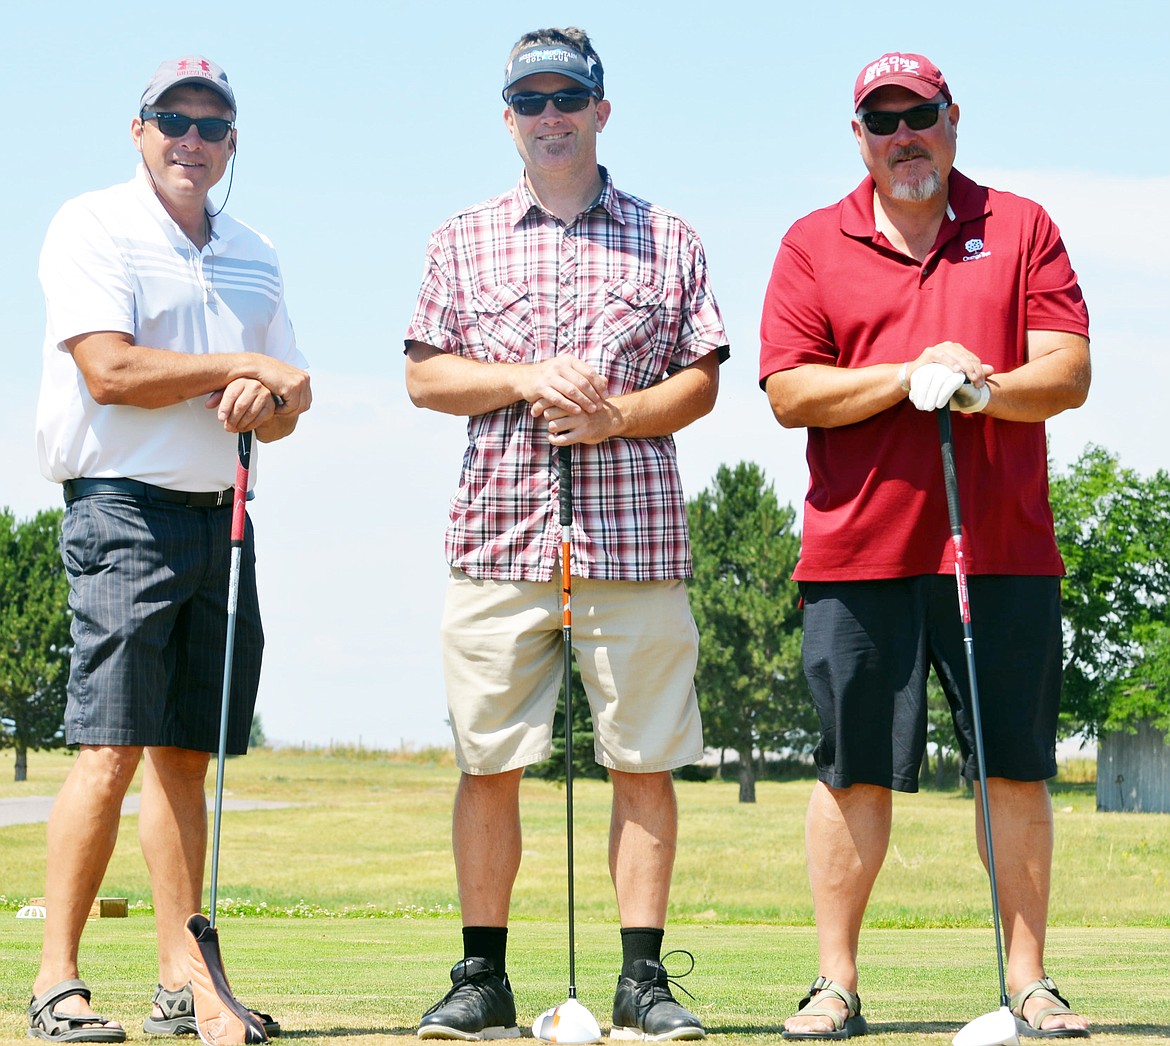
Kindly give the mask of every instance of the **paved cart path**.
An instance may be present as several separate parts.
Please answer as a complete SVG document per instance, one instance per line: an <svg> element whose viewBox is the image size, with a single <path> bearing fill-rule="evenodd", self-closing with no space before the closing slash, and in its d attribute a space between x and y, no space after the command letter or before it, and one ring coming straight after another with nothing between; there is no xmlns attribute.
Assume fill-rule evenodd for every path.
<svg viewBox="0 0 1170 1046"><path fill-rule="evenodd" d="M55 797L34 796L17 798L0 798L0 827L43 822L47 821ZM281 809L298 805L293 803L273 801L235 799L224 797L222 809L230 811ZM123 816L138 813L140 799L139 795L129 795L124 801L122 807ZM209 807L213 800L209 796Z"/></svg>

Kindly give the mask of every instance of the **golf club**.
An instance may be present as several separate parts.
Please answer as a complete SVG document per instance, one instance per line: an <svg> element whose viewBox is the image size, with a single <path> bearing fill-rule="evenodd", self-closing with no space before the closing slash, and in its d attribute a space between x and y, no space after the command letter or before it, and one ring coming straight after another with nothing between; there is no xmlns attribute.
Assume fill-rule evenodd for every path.
<svg viewBox="0 0 1170 1046"><path fill-rule="evenodd" d="M213 838L209 906L209 926L214 929L216 923L217 893L226 743L233 669L235 631L239 585L239 574L245 535L246 506L252 433L247 431L238 436L238 457L233 497L231 525L231 554L228 591L226 639L225 649L213 818Z"/></svg>
<svg viewBox="0 0 1170 1046"><path fill-rule="evenodd" d="M559 519L561 527L562 624L564 663L564 711L566 792L569 978L567 1000L541 1014L532 1026L534 1036L545 1041L557 1043L593 1043L601 1039L600 1027L590 1011L577 1000L575 980L575 911L574 886L572 720L571 553L571 536L573 516L572 473L572 450L568 445L559 448L558 465L559 489Z"/></svg>
<svg viewBox="0 0 1170 1046"><path fill-rule="evenodd" d="M937 410L945 489L954 555L958 601L963 630L983 822L997 954L1000 997L1000 1009L979 1017L965 1025L953 1038L953 1046L1020 1046L1016 1023L1010 1009L1005 977L999 906L982 729L962 532L958 485L949 404Z"/></svg>
<svg viewBox="0 0 1170 1046"><path fill-rule="evenodd" d="M219 854L223 797L223 786L241 559L245 540L246 508L252 436L251 431L239 433L231 522L231 555L228 585L227 624L213 820L212 860L210 886L209 918L197 912L187 920L188 952L191 962L191 980L197 1029L200 1039L211 1046L238 1046L269 1041L259 1018L236 1000L226 977L215 924L216 918Z"/></svg>

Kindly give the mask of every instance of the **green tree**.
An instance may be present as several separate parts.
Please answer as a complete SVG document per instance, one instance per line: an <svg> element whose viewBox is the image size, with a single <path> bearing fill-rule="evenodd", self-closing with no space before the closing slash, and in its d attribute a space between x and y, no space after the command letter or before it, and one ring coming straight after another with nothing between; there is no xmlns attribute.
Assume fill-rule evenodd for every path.
<svg viewBox="0 0 1170 1046"><path fill-rule="evenodd" d="M41 511L32 519L18 523L7 508L0 510L0 670L0 745L16 749L15 780L27 779L27 751L64 746L63 722L71 645L70 632L69 587L59 551L62 510Z"/></svg>
<svg viewBox="0 0 1170 1046"><path fill-rule="evenodd" d="M1110 710L1110 716L1103 725L1104 730L1133 729L1133 724L1141 720L1149 720L1154 727L1164 733L1170 743L1170 625L1163 623L1142 625L1134 634L1141 653L1133 668L1118 691Z"/></svg>
<svg viewBox="0 0 1170 1046"><path fill-rule="evenodd" d="M960 785L965 787L960 774L961 764L949 705L936 673L932 669L927 678L927 743L919 776L919 787L943 790L951 790ZM933 761L930 748L934 746Z"/></svg>
<svg viewBox="0 0 1170 1046"><path fill-rule="evenodd" d="M261 717L258 713L253 716L251 725L248 744L249 748L259 748L267 746L267 742L262 723Z"/></svg>
<svg viewBox="0 0 1170 1046"><path fill-rule="evenodd" d="M1143 717L1170 728L1170 639L1167 627L1167 604L1170 597L1170 475L1163 469L1146 479L1119 464L1118 458L1099 446L1089 445L1066 473L1054 475L1051 486L1057 536L1067 570L1062 592L1066 652L1062 717L1067 732L1097 736L1100 732L1129 727Z"/></svg>
<svg viewBox="0 0 1170 1046"><path fill-rule="evenodd" d="M794 530L795 512L790 506L781 507L760 466L744 462L732 468L720 465L712 485L687 504L694 554L694 577L689 584L692 608L700 631L700 655L696 679L707 744L735 750L739 754L740 802L755 802L755 754L806 745L816 724L800 663L801 623L798 587L789 579L799 554L800 540Z"/></svg>

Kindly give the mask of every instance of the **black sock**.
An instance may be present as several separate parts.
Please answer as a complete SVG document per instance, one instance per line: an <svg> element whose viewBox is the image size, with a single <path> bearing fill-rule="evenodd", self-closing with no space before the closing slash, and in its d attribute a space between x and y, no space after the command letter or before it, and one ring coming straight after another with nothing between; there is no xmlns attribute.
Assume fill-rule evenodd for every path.
<svg viewBox="0 0 1170 1046"><path fill-rule="evenodd" d="M502 978L505 976L506 966L507 927L489 927L467 926L463 928L464 958L482 958L490 962L498 975Z"/></svg>
<svg viewBox="0 0 1170 1046"><path fill-rule="evenodd" d="M621 928L621 935L623 955L623 964L621 973L623 977L633 977L633 966L637 960L647 960L660 961L661 949L664 933L663 928Z"/></svg>

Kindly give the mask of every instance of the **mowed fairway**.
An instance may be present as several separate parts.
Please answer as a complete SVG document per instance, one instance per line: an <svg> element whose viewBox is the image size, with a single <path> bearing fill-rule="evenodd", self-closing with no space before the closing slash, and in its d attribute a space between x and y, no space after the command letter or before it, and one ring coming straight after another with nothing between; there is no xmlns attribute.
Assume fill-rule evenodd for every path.
<svg viewBox="0 0 1170 1046"><path fill-rule="evenodd" d="M227 795L297 804L286 809L225 813L220 872L220 927L227 967L237 995L281 1019L285 1039L357 1043L412 1036L419 1015L447 987L447 970L461 952L456 892L448 838L450 805L457 774L444 755L411 758L350 750L261 752L227 763ZM681 984L695 994L693 1005L718 1043L778 1041L780 1024L815 974L815 941L802 852L803 813L810 782L761 783L756 805L738 805L735 784L679 782L680 845L666 946L692 950L698 966ZM973 802L957 793L897 797L892 848L877 885L862 939L862 996L873 1040L909 1044L948 1042L960 1025L999 1004L987 885L972 844ZM1098 1044L1170 1042L1170 816L1097 813L1090 785L1054 786L1058 841L1048 967L1062 988L1093 1021ZM525 781L525 855L515 893L509 959L522 1025L566 995L564 791L553 783ZM606 861L609 786L580 780L576 793L578 994L606 1028L619 959L616 917ZM43 892L43 824L0 827L0 1042L25 1041L25 1012L43 924L15 918L15 903ZM128 919L92 920L82 944L82 968L101 1011L124 1022L137 1042L154 980L153 920L135 912ZM127 818L101 894L146 903L150 899L133 816ZM0 798L54 794L70 763L69 755L32 753L29 783L13 785L11 751L0 753Z"/></svg>

